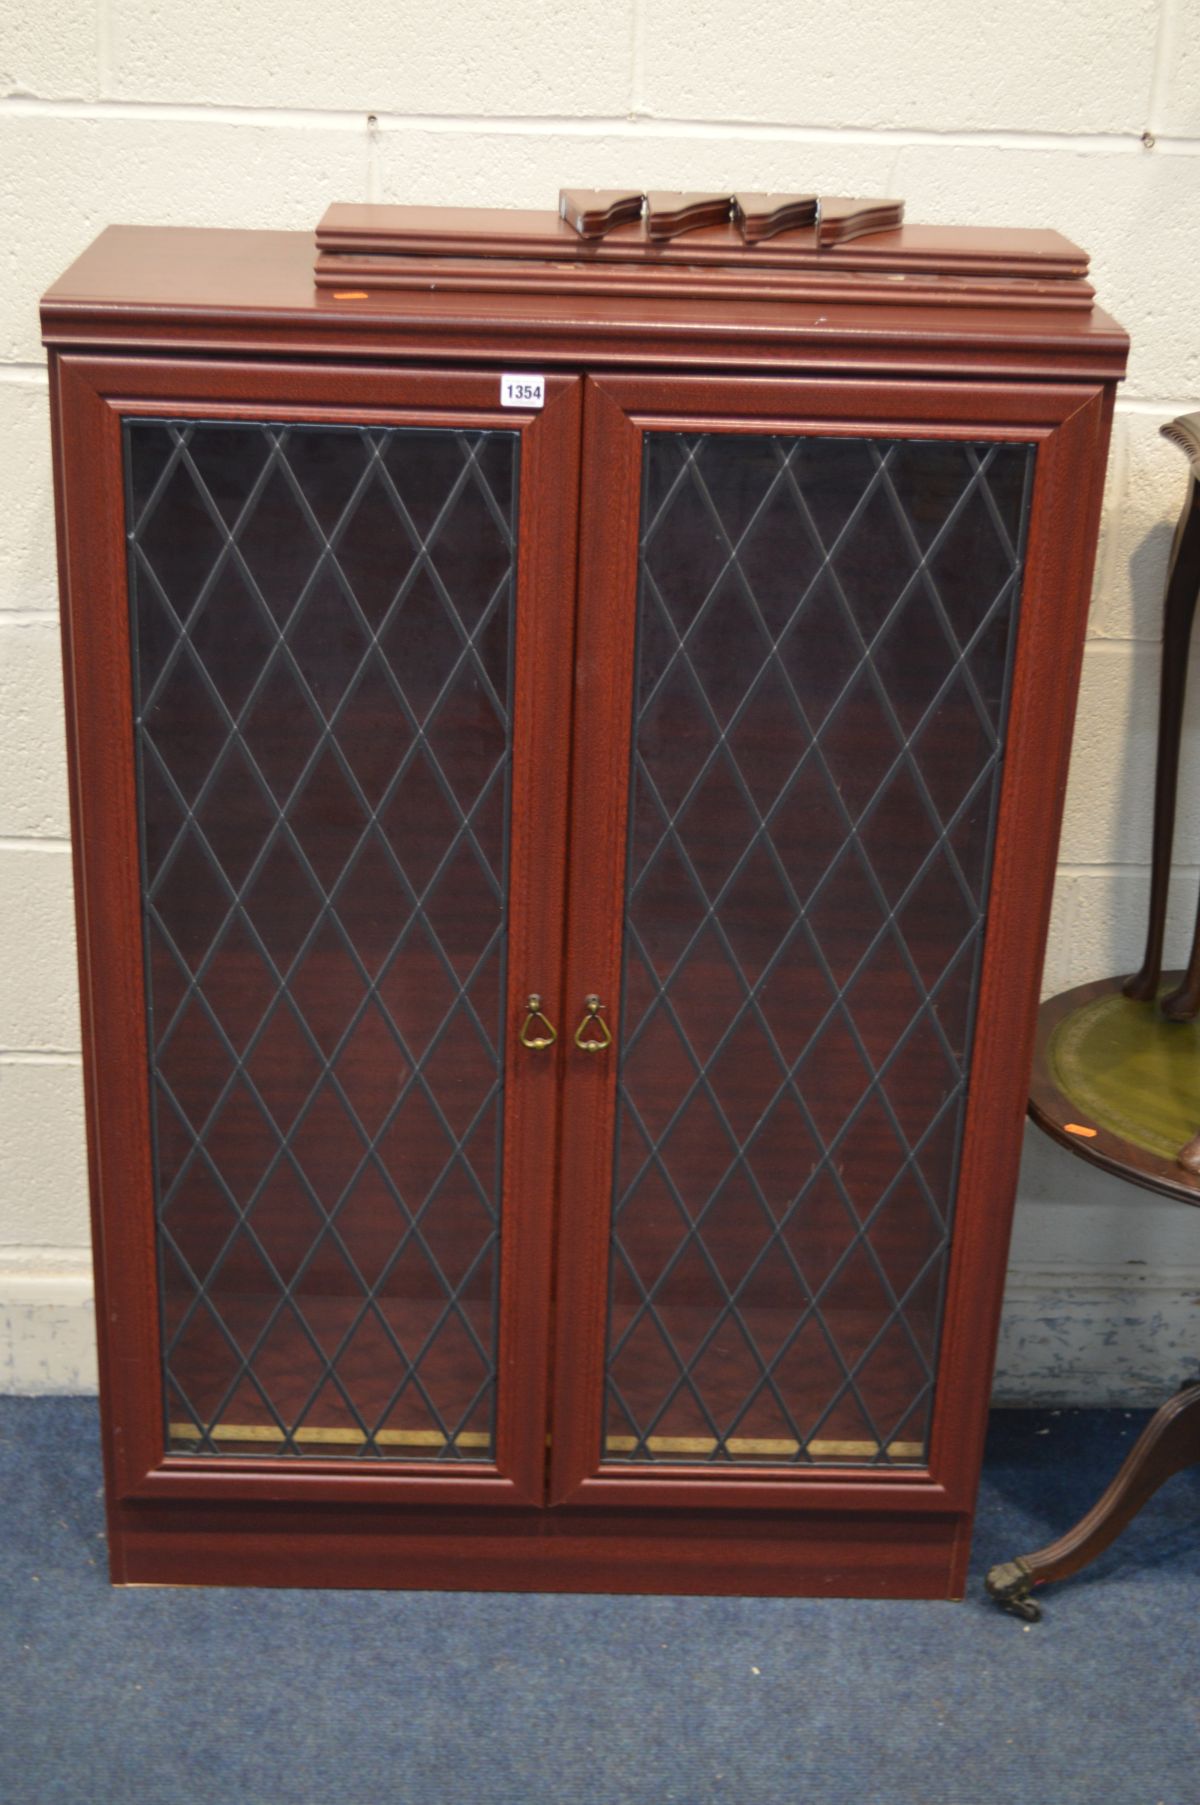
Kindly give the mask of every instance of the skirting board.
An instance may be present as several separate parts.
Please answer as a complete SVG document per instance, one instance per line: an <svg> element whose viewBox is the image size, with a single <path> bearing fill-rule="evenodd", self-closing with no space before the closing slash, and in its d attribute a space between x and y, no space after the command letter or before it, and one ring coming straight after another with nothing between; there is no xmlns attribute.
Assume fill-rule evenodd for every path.
<svg viewBox="0 0 1200 1805"><path fill-rule="evenodd" d="M993 1401L1001 1405L1155 1406L1179 1384L1200 1371L1200 1267L1159 1269L1125 1264L1115 1268L1013 1267L1007 1284ZM0 1266L0 1392L22 1395L94 1393L97 1384L91 1274L87 1271L31 1271Z"/></svg>
<svg viewBox="0 0 1200 1805"><path fill-rule="evenodd" d="M0 1268L0 1392L22 1395L75 1394L95 1393L98 1384L93 1300L94 1290L90 1266L71 1271Z"/></svg>
<svg viewBox="0 0 1200 1805"><path fill-rule="evenodd" d="M1179 1384L1200 1374L1200 1267L1173 1266L1167 1270L1126 1262L1118 1267L1012 1267L1007 1280L993 1393L993 1404L1158 1407Z"/></svg>

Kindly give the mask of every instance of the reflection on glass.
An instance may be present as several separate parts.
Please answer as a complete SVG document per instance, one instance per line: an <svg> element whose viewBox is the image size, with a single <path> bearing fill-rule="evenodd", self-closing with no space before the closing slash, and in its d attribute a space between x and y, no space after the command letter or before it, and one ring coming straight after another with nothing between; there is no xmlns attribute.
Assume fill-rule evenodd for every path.
<svg viewBox="0 0 1200 1805"><path fill-rule="evenodd" d="M517 449L513 433L129 420L125 432L146 948L169 1448L179 1451L477 1460L493 1455L512 621Z"/></svg>
<svg viewBox="0 0 1200 1805"><path fill-rule="evenodd" d="M942 1292L966 1085L1033 451L1022 445L650 432L645 451L609 1317L604 1457L630 1462L920 1462L925 1460Z"/></svg>

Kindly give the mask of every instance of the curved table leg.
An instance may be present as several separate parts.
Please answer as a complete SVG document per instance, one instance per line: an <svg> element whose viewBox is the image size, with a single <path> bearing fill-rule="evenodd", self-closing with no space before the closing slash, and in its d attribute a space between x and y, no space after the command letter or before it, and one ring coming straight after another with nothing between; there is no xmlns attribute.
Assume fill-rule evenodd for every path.
<svg viewBox="0 0 1200 1805"><path fill-rule="evenodd" d="M986 1590L997 1603L1032 1622L1040 1619L1040 1608L1030 1596L1033 1588L1079 1571L1108 1546L1169 1477L1200 1461L1200 1383L1187 1385L1159 1410L1146 1427L1106 1491L1079 1523L1064 1535L1037 1552L994 1566L985 1577Z"/></svg>

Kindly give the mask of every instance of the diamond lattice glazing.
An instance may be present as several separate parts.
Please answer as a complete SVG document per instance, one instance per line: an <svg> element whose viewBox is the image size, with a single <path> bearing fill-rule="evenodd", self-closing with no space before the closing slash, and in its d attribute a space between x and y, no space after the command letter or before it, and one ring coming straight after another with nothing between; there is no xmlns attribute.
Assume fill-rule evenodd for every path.
<svg viewBox="0 0 1200 1805"><path fill-rule="evenodd" d="M913 1462L925 1457L1000 768L1034 448L1011 444L651 433L646 436L611 1269L604 1457L624 1461Z"/></svg>
<svg viewBox="0 0 1200 1805"><path fill-rule="evenodd" d="M506 432L131 420L124 427L168 1444L178 1449L460 1460L490 1458L493 1443L517 438Z"/></svg>

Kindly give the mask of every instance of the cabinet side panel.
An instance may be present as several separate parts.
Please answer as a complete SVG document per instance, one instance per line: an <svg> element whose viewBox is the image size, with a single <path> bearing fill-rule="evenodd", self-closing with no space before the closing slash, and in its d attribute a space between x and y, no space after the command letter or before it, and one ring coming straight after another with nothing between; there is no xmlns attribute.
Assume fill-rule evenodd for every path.
<svg viewBox="0 0 1200 1805"><path fill-rule="evenodd" d="M102 1421L109 1511L161 1457L159 1346L143 984L140 953L138 844L119 422L73 359L56 359L57 488L72 810ZM111 1552L114 1576L120 1577L122 1556L116 1537Z"/></svg>
<svg viewBox="0 0 1200 1805"><path fill-rule="evenodd" d="M1024 591L1010 706L1010 748L1003 780L979 1006L979 1025L959 1184L959 1227L953 1248L943 1331L943 1383L932 1431L934 1467L949 1496L971 1507L978 1478L1001 1309L1042 969L1083 650L1114 397L1112 389L1084 391L1069 416L1041 443L1029 528Z"/></svg>

